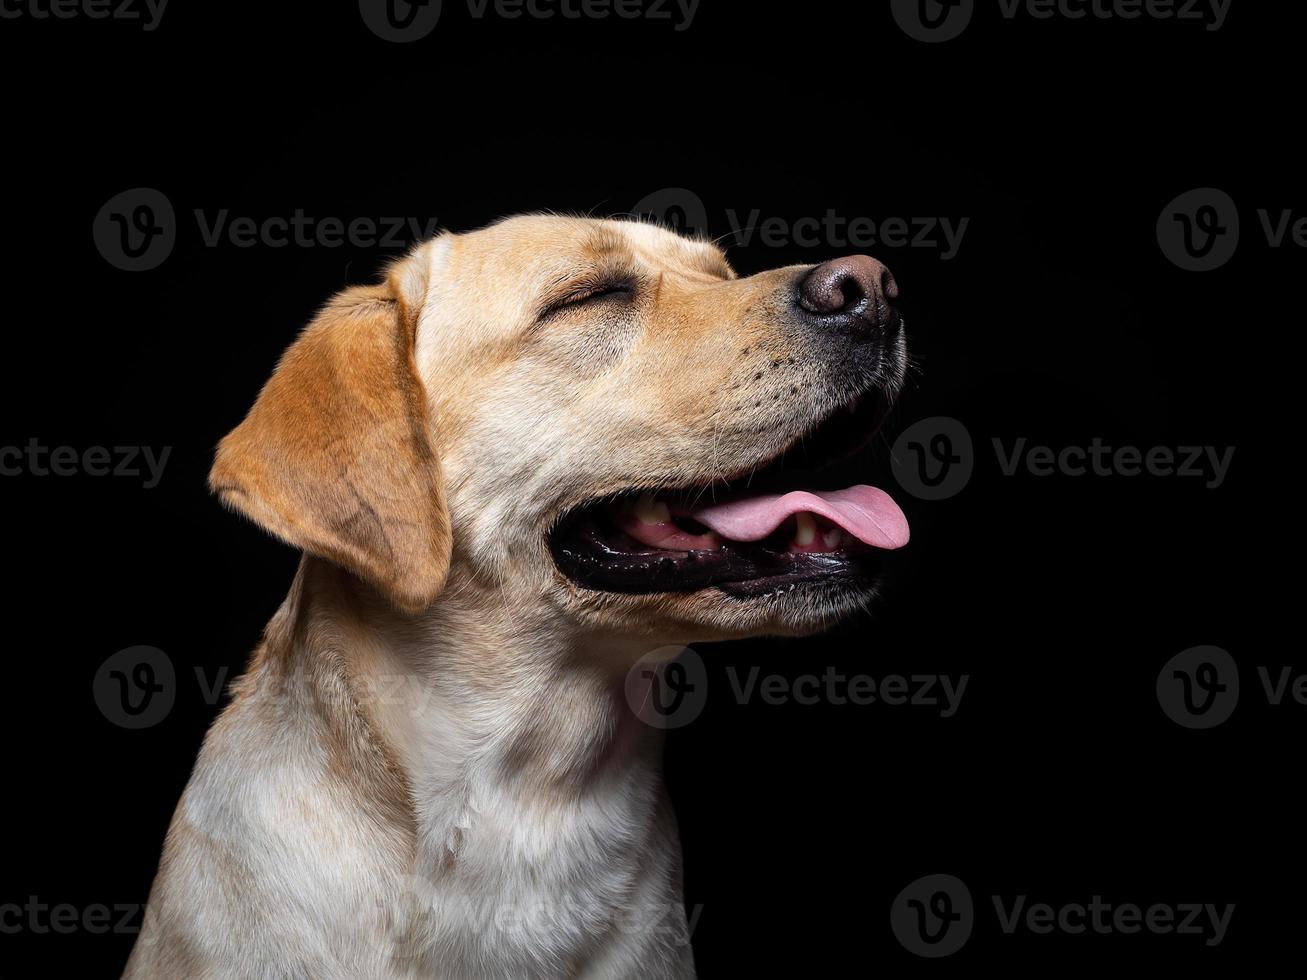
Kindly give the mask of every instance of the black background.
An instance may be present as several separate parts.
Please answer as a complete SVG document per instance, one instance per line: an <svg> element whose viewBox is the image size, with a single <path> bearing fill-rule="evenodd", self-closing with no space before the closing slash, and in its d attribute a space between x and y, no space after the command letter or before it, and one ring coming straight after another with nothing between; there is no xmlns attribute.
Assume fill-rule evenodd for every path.
<svg viewBox="0 0 1307 980"><path fill-rule="evenodd" d="M900 281L920 370L888 433L931 415L961 419L977 442L976 474L957 497L931 504L894 490L883 445L870 475L901 499L915 531L891 595L875 614L821 638L701 647L712 693L700 719L670 735L666 770L683 829L687 905L701 907L693 942L701 975L969 971L984 966L1069 973L1148 961L1206 975L1253 967L1291 950L1302 919L1301 707L1267 705L1255 668L1302 664L1289 606L1298 522L1290 505L1298 308L1280 301L1303 271L1301 249L1268 247L1255 211L1302 208L1297 26L1279 6L1235 0L1222 31L1179 22L1004 19L984 0L962 38L933 46L907 38L881 3L703 4L688 31L663 22L476 19L449 0L438 28L416 44L387 44L365 29L355 4L173 4L152 33L119 21L0 20L7 190L2 230L6 304L0 445L174 447L159 487L114 478L4 476L6 833L0 902L144 903L170 814L215 712L195 677L235 676L291 580L297 556L216 505L204 488L213 445L244 413L283 348L330 293L370 278L396 249L204 246L192 210L254 216L410 216L461 231L527 209L621 213L658 188L687 187L705 202L713 235L732 232L726 213L971 218L957 258L920 248L873 248ZM1002 934L989 900L1235 903L1226 941L1210 949L1199 936ZM1227 483L1213 491L1196 478L1003 476L989 440L1045 445L1238 446ZM735 703L727 670L769 673L970 674L955 717L921 706ZM973 939L949 960L924 961L903 950L889 928L889 904L910 880L941 871L966 881L979 908ZM1238 661L1245 691L1233 718L1210 732L1184 730L1159 709L1154 682L1168 658L1199 643L1224 646ZM142 185L164 191L181 217L177 248L157 270L121 273L96 252L91 221L110 196ZM1182 272L1158 250L1156 218L1177 194L1212 185L1239 203L1244 235L1233 261L1215 273ZM140 643L162 648L178 669L177 702L165 721L139 732L112 725L92 700L92 677L109 654ZM117 976L133 935L0 933L0 975ZM753 244L728 251L742 274L849 250Z"/></svg>

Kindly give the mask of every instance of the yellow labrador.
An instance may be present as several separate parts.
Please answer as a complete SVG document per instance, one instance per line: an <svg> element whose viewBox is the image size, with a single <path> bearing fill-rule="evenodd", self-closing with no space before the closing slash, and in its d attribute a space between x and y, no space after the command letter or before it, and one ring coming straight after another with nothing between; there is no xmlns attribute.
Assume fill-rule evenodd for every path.
<svg viewBox="0 0 1307 980"><path fill-rule="evenodd" d="M866 255L738 278L717 248L642 223L531 215L426 242L390 267L383 283L338 294L288 350L244 422L220 443L210 483L223 502L305 553L294 584L206 741L170 827L144 927L126 971L128 978L177 978L682 977L694 975L681 896L678 836L660 777L658 732L632 713L624 691L628 670L651 651L674 643L815 631L868 600L882 553L907 543L905 518L885 492L867 486L815 491L787 462L797 444L823 459L862 441L905 374L905 347L892 276Z"/></svg>

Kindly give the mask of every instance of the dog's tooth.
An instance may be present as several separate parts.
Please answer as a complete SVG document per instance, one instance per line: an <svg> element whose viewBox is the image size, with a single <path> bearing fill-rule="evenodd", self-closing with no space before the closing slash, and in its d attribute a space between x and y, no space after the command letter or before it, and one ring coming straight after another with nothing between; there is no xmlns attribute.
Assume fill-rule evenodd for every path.
<svg viewBox="0 0 1307 980"><path fill-rule="evenodd" d="M843 533L840 528L834 528L823 534L823 541L826 547L833 550L838 548L842 541Z"/></svg>
<svg viewBox="0 0 1307 980"><path fill-rule="evenodd" d="M665 503L655 500L653 493L645 493L639 499L634 510L635 515L643 524L654 525L668 523L671 517L669 508Z"/></svg>
<svg viewBox="0 0 1307 980"><path fill-rule="evenodd" d="M812 515L807 512L799 512L796 516L796 527L795 542L802 547L809 547L816 538L816 524Z"/></svg>

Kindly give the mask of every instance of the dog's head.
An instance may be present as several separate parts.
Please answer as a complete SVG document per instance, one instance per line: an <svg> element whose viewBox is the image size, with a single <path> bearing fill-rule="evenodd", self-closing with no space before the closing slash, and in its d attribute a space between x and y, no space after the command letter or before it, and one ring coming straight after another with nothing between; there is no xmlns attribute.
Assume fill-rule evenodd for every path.
<svg viewBox="0 0 1307 980"><path fill-rule="evenodd" d="M885 268L865 255L738 278L717 248L644 223L529 215L425 243L391 266L382 285L349 289L332 300L287 352L245 421L220 445L210 482L221 498L284 540L351 570L410 613L433 604L454 564L460 574L539 603L579 626L681 640L811 631L867 599L882 552L907 542L904 517L885 493L868 486L816 492L784 462L799 445L816 462L864 442L904 374L906 359L894 281Z"/></svg>

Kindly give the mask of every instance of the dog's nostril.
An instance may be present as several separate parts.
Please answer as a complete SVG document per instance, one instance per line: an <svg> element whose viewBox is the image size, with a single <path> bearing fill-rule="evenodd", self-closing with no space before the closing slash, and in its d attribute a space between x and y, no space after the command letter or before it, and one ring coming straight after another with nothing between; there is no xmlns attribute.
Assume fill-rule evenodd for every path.
<svg viewBox="0 0 1307 980"><path fill-rule="evenodd" d="M808 272L799 285L798 304L808 312L822 318L832 325L849 326L844 322L854 317L864 327L878 327L889 323L895 316L889 303L900 295L897 284L887 267L869 256L855 255L822 263Z"/></svg>
<svg viewBox="0 0 1307 980"><path fill-rule="evenodd" d="M894 300L898 299L899 291L896 280L890 270L886 267L882 266L882 273L881 280L882 292L887 300Z"/></svg>
<svg viewBox="0 0 1307 980"><path fill-rule="evenodd" d="M846 278L839 285L842 298L841 310L850 310L866 297L860 285L854 278Z"/></svg>

